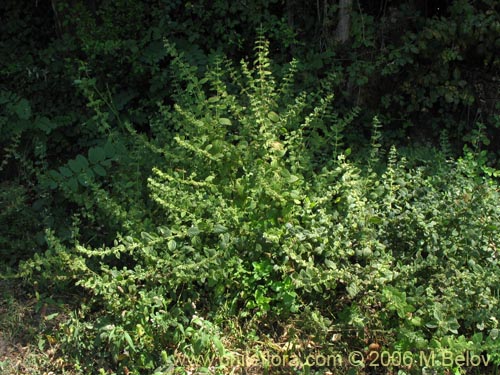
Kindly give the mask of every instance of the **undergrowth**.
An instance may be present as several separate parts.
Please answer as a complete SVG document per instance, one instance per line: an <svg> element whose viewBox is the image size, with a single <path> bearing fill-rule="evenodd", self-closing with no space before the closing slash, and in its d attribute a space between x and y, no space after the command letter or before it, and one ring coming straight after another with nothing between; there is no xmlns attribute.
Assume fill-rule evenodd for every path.
<svg viewBox="0 0 500 375"><path fill-rule="evenodd" d="M223 374L253 365L262 372L273 370L270 355L285 355L298 360L279 363L291 371L328 371L327 366L302 361L309 355L335 355L347 358L354 350L363 353L356 366L343 361L330 370L353 374L371 371L374 363L399 375L423 372L417 353L452 353L453 359L464 353L487 354L490 366L500 364L498 320L500 277L497 252L500 217L498 185L492 170L486 168L479 149L466 150L459 160L448 159L444 150L434 150L428 164L405 159L393 146L387 154L382 153L380 122L374 117L370 150L354 152L345 144L343 134L360 110L341 116L335 113L333 96L295 92L294 77L298 65L293 61L282 78L276 77L264 38L256 43L254 60L235 67L219 56L203 76L167 41L164 45L171 59L172 78L176 92L173 106L162 104L151 125L151 137L136 133L125 118L119 122L130 135L119 140L112 131L106 144L89 151L88 160L74 158L71 169L47 174L47 187L60 191L82 209L73 219L72 235L63 240L51 230L47 230L48 251L21 264L21 275L29 282L36 281L39 289L51 291L68 285L86 298L61 325L53 339L82 373L168 374L198 371ZM369 348L381 348L390 353L411 353L404 360L364 357ZM81 230L84 221L87 228L108 230L109 243L98 244ZM437 371L459 373L467 367L437 359L432 365ZM90 93L106 98L89 77L78 82ZM105 99L93 106L113 111L113 102ZM116 173L106 171L114 162ZM111 223L98 223L108 217Z"/></svg>

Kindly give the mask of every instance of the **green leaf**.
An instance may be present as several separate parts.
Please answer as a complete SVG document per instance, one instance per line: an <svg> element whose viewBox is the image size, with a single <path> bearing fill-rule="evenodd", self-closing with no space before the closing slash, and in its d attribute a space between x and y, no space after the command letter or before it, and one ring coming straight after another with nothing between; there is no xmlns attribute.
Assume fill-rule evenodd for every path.
<svg viewBox="0 0 500 375"><path fill-rule="evenodd" d="M76 178L74 177L72 178L70 178L67 183L71 191L76 192L78 188L78 182Z"/></svg>
<svg viewBox="0 0 500 375"><path fill-rule="evenodd" d="M44 317L45 320L48 321L52 320L53 319L59 315L59 313L52 313L54 314L50 314Z"/></svg>
<svg viewBox="0 0 500 375"><path fill-rule="evenodd" d="M93 171L98 175L103 177L107 175L106 171L101 165L97 164L92 167Z"/></svg>
<svg viewBox="0 0 500 375"><path fill-rule="evenodd" d="M131 337L130 336L128 332L124 331L124 337L128 344L130 348L134 351L135 351L135 347Z"/></svg>
<svg viewBox="0 0 500 375"><path fill-rule="evenodd" d="M171 233L170 229L166 227L161 226L157 228L158 232L162 235L165 236L170 236L171 234Z"/></svg>
<svg viewBox="0 0 500 375"><path fill-rule="evenodd" d="M223 233L227 232L228 228L220 224L215 224L213 230L214 233Z"/></svg>
<svg viewBox="0 0 500 375"><path fill-rule="evenodd" d="M109 142L104 145L103 149L105 152L105 156L108 158L113 158L116 152L114 145L111 143Z"/></svg>
<svg viewBox="0 0 500 375"><path fill-rule="evenodd" d="M458 334L458 329L460 328L460 324L458 322L456 318L452 318L447 321L448 329L451 332L455 334Z"/></svg>
<svg viewBox="0 0 500 375"><path fill-rule="evenodd" d="M419 317L415 317L410 320L410 321L413 326L420 327L422 326L422 319Z"/></svg>
<svg viewBox="0 0 500 375"><path fill-rule="evenodd" d="M173 251L177 248L177 244L175 240L174 241L173 239L169 241L167 245L169 250L172 251Z"/></svg>
<svg viewBox="0 0 500 375"><path fill-rule="evenodd" d="M353 282L348 285L346 289L347 289L348 294L351 298L356 296L359 292L359 288L357 284Z"/></svg>
<svg viewBox="0 0 500 375"><path fill-rule="evenodd" d="M376 224L380 224L384 221L382 219L376 216L371 216L373 217L370 217L368 221L371 223Z"/></svg>
<svg viewBox="0 0 500 375"><path fill-rule="evenodd" d="M99 162L104 160L106 156L106 154L105 150L101 147L94 147L89 149L88 154L88 159L89 159L91 163L96 164Z"/></svg>
<svg viewBox="0 0 500 375"><path fill-rule="evenodd" d="M199 234L200 232L200 231L197 226L193 226L189 228L187 232L190 237L193 237Z"/></svg>
<svg viewBox="0 0 500 375"><path fill-rule="evenodd" d="M268 113L268 117L271 121L276 122L280 121L279 120L279 115L272 111Z"/></svg>
<svg viewBox="0 0 500 375"><path fill-rule="evenodd" d="M489 336L492 340L496 340L499 336L499 331L500 333L499 329L495 328L491 329Z"/></svg>
<svg viewBox="0 0 500 375"><path fill-rule="evenodd" d="M61 175L58 171L54 170L49 170L48 173L53 179L57 180L61 179Z"/></svg>
<svg viewBox="0 0 500 375"><path fill-rule="evenodd" d="M85 171L85 175L91 180L93 180L95 178L95 174L93 170L89 168Z"/></svg>
<svg viewBox="0 0 500 375"><path fill-rule="evenodd" d="M230 119L226 118L219 118L219 122L221 125L230 126L232 125L232 123Z"/></svg>
<svg viewBox="0 0 500 375"><path fill-rule="evenodd" d="M83 155L79 154L80 155L77 155L76 159L75 159L77 163L81 166L81 170L87 169L89 165L88 161Z"/></svg>
<svg viewBox="0 0 500 375"><path fill-rule="evenodd" d="M14 110L18 117L23 120L28 120L31 116L31 107L29 101L25 99L21 99L14 107Z"/></svg>
<svg viewBox="0 0 500 375"><path fill-rule="evenodd" d="M219 357L223 357L225 352L225 351L224 347L222 343L217 337L213 337L212 340L215 347L219 355Z"/></svg>
<svg viewBox="0 0 500 375"><path fill-rule="evenodd" d="M66 177L70 177L74 174L72 172L69 168L65 167L60 167L59 170L62 175Z"/></svg>
<svg viewBox="0 0 500 375"><path fill-rule="evenodd" d="M84 174L79 174L77 177L78 182L83 186L85 187L89 186L90 181L88 176Z"/></svg>
<svg viewBox="0 0 500 375"><path fill-rule="evenodd" d="M336 264L332 261L329 259L325 259L325 264L328 268L332 269L336 269Z"/></svg>
<svg viewBox="0 0 500 375"><path fill-rule="evenodd" d="M146 232L142 231L144 232L141 232L141 238L149 242L155 241L156 239L156 237L152 236L150 233Z"/></svg>
<svg viewBox="0 0 500 375"><path fill-rule="evenodd" d="M73 172L77 174L82 171L82 167L76 160L72 159L68 161L68 165Z"/></svg>
<svg viewBox="0 0 500 375"><path fill-rule="evenodd" d="M39 119L38 117L35 123L35 126L39 129L45 132L45 134L49 134L51 131L57 127L57 125L52 123L47 117L40 117Z"/></svg>

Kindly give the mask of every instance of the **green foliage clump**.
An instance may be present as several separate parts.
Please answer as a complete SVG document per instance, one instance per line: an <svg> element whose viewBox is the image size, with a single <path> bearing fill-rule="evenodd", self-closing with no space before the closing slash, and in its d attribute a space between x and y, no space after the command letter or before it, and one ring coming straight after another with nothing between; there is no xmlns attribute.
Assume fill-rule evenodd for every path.
<svg viewBox="0 0 500 375"><path fill-rule="evenodd" d="M0 224L3 229L0 235L0 268L7 266L12 267L17 265L19 261L27 259L35 253L43 237L38 236L33 236L40 228L34 217L34 213L29 204L29 198L27 193L22 185L4 182L0 184L0 206L2 209L0 215Z"/></svg>
<svg viewBox="0 0 500 375"><path fill-rule="evenodd" d="M88 299L61 328L60 341L77 362L88 368L130 369L143 374L173 366L180 356L214 358L213 364L223 370L223 359L231 355L223 338L223 318L242 321L258 329L288 319L304 329L355 333L347 340L352 349L363 348L363 340L377 340L386 346L401 350L414 348L489 351L498 363L499 275L497 255L500 215L497 183L485 173L485 165L471 151L454 163L435 151L436 165L409 166L393 147L385 163L381 150L381 123L374 118L371 146L365 156L344 148L342 133L357 112L344 117L334 114L331 96L319 100L316 95L294 94L295 62L281 81L275 76L267 42L261 38L256 45L254 62L243 61L239 70L219 56L202 77L170 43L166 42L175 93L172 106L162 104L152 124L150 139L135 133L126 120L121 124L133 137L122 137L113 144L127 142L139 172L121 165L110 183L97 180L113 153L103 145L92 147L86 157L78 156L50 175L49 187L63 190L76 204L87 207L90 219L114 218L117 234L109 244L93 246L79 232L79 222L75 220L71 246L48 231L49 251L23 264L21 273L45 286L56 280L81 288ZM76 192L86 198L78 202ZM141 198L146 186L148 198Z"/></svg>
<svg viewBox="0 0 500 375"><path fill-rule="evenodd" d="M109 346L108 354L116 361L120 360L138 367L151 368L158 357L158 349L173 345L196 346L183 332L198 311L208 314L221 304L228 304L232 313L281 316L296 312L300 305L295 283L310 288L309 279L318 277L314 261L306 258L306 247L296 252L301 221L312 219L314 203L305 198L315 176L309 173L314 163L308 155L303 132L313 130L321 121L330 101L324 99L310 115L305 116L306 94L281 104L279 95L290 96L289 80L277 90L272 76L267 44L263 40L258 45L253 69L244 62L241 74L228 66L229 78L221 68L223 60L202 79L198 79L171 46L166 45L172 56L179 89L174 110L162 109L163 122L173 122L167 129L158 122L152 130L159 134L153 142L145 141L152 153L163 155L162 163L154 168L148 182L151 197L157 207L150 218L154 224L154 231L138 231L139 227L128 224L124 235L119 235L111 247L95 249L77 244L75 249L66 249L52 234L48 253L24 265L27 275L41 266L49 282L66 261L71 263L71 273L61 275L61 279L74 280L92 294L92 303L100 306L104 314L85 330L88 338L82 337L83 332L74 328L76 321L68 326L68 341L83 353L104 340ZM52 188L91 190L93 184L81 181L105 158L98 158L100 148L94 148L88 159L80 156L50 174L54 178L49 183ZM113 210L113 206L103 204L96 195L97 206L104 210ZM292 279L293 266L301 271L298 281ZM317 289L333 281L317 279ZM318 228L318 245L325 230ZM126 346L130 356L119 356ZM239 98L230 90L241 93Z"/></svg>

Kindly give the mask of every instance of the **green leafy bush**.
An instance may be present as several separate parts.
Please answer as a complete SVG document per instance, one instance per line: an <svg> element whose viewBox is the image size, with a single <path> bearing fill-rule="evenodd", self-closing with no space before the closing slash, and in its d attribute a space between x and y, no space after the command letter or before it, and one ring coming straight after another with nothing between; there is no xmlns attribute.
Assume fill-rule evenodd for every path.
<svg viewBox="0 0 500 375"><path fill-rule="evenodd" d="M259 39L252 63L243 61L239 70L219 56L202 77L168 41L164 46L171 59L175 102L171 107L163 104L151 128L151 139L136 134L131 142L133 159L143 174L120 166L113 187L81 182L78 176L93 173L107 158L104 146L91 147L87 156L68 161L69 168L54 172L51 183L73 195L70 179L75 178L78 192L94 199L96 210L122 224L112 245L90 246L78 235L78 224L73 233L74 246L66 245L48 231L49 251L23 264L22 275L47 286L55 280L80 287L88 298L62 327L60 339L67 353L89 370L101 367L121 373L126 368L142 374L175 366L180 356L203 357L223 373L223 358L230 355L224 337L224 319L246 322L257 329L286 320L307 331L341 331L344 335L343 347L363 349L369 339L394 349L447 348L456 353L487 350L498 361L499 277L496 245L499 232L498 186L472 152L454 163L435 151L432 165L408 166L393 147L384 163L380 141L380 122L374 118L371 147L366 154L351 155L351 149L344 149L342 133L357 111L344 118L335 114L330 96L319 100L316 95L293 93L294 62L283 80L276 80L267 42ZM149 199L141 199L143 183L147 183ZM129 189L124 182L136 179ZM122 125L134 134L126 120Z"/></svg>

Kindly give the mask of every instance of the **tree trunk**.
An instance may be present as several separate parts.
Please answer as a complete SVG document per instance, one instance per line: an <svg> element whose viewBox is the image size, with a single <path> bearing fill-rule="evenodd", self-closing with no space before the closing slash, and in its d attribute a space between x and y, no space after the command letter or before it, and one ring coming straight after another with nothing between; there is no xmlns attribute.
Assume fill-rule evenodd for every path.
<svg viewBox="0 0 500 375"><path fill-rule="evenodd" d="M338 42L342 43L346 42L349 38L350 28L350 15L352 7L352 0L339 0L339 19L336 30L335 34L335 38Z"/></svg>
<svg viewBox="0 0 500 375"><path fill-rule="evenodd" d="M295 5L293 0L287 0L286 3L286 9L288 25L292 30L296 27L293 26L295 25L294 14L294 5Z"/></svg>

